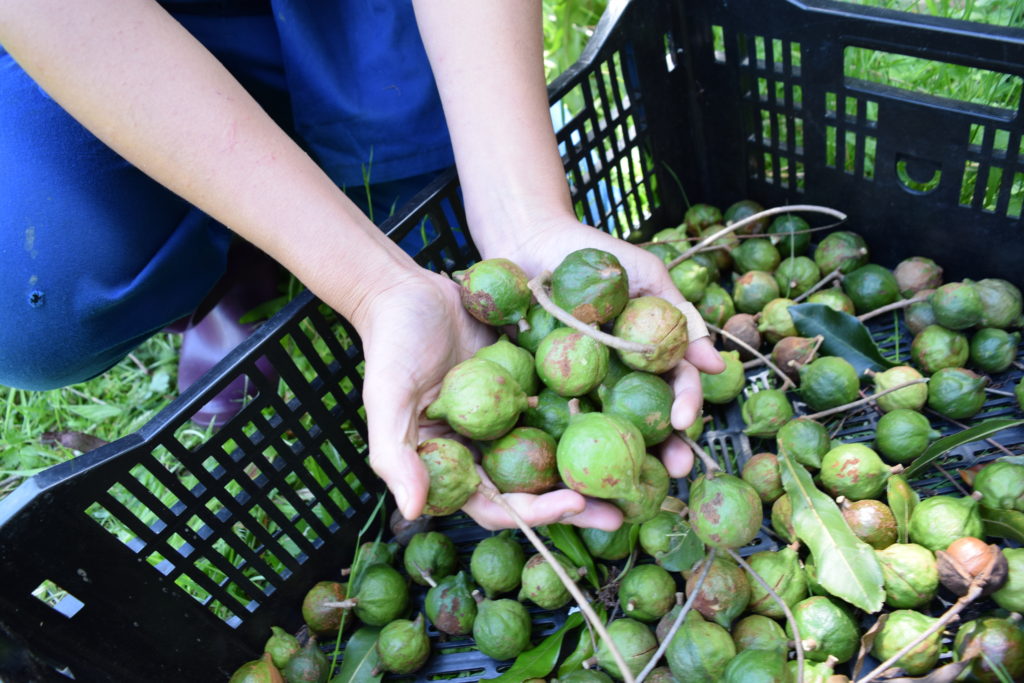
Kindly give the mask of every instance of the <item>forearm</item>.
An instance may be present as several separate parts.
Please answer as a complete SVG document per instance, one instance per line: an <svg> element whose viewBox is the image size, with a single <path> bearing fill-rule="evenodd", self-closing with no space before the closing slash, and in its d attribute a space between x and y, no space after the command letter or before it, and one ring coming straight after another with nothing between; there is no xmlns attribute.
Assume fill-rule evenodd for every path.
<svg viewBox="0 0 1024 683"><path fill-rule="evenodd" d="M16 0L0 3L0 42L45 91L94 134L144 172L271 254L348 318L358 318L361 304L372 294L367 285L387 272L399 274L414 267L410 259L374 227L299 147L292 142L213 56L157 4L148 0L77 0L71 4L52 0Z"/></svg>
<svg viewBox="0 0 1024 683"><path fill-rule="evenodd" d="M541 3L537 0L414 0L417 20L439 89L452 139L470 227L477 244L486 256L493 240L526 239L535 227L574 217L565 176L551 124L543 66Z"/></svg>

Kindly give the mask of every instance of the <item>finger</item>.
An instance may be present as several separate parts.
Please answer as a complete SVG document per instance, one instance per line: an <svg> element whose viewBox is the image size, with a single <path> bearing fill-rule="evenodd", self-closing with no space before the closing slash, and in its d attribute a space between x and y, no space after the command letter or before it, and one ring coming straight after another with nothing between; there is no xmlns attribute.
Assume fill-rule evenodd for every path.
<svg viewBox="0 0 1024 683"><path fill-rule="evenodd" d="M425 504L429 483L429 476L416 450L418 431L412 406L414 402L410 396L394 396L388 392L387 383L381 389L368 369L363 395L367 416L370 466L385 483L394 496L398 508L408 521L419 517Z"/></svg>
<svg viewBox="0 0 1024 683"><path fill-rule="evenodd" d="M566 488L540 495L517 493L503 494L504 500L513 508L526 524L532 527L555 523L587 524L610 531L618 528L622 521L621 512L611 504L595 501L589 501L576 492ZM502 506L477 493L468 500L463 510L482 526L488 529L512 528L518 526Z"/></svg>
<svg viewBox="0 0 1024 683"><path fill-rule="evenodd" d="M685 356L686 360L699 370L708 374L717 374L725 370L725 364L717 349L715 349L710 337L702 337L691 342L688 347Z"/></svg>
<svg viewBox="0 0 1024 683"><path fill-rule="evenodd" d="M683 430L690 426L699 415L702 407L703 398L699 370L687 361L683 361L674 369L671 379L672 388L675 396L671 412L671 422L674 429Z"/></svg>
<svg viewBox="0 0 1024 683"><path fill-rule="evenodd" d="M612 504L592 498L586 498L586 507L581 513L562 519L563 523L571 524L583 528L592 528L609 532L615 531L620 528L623 522L623 515L620 509Z"/></svg>
<svg viewBox="0 0 1024 683"><path fill-rule="evenodd" d="M671 435L661 445L661 459L671 477L678 478L684 477L691 471L693 464L693 453L689 446L677 436Z"/></svg>

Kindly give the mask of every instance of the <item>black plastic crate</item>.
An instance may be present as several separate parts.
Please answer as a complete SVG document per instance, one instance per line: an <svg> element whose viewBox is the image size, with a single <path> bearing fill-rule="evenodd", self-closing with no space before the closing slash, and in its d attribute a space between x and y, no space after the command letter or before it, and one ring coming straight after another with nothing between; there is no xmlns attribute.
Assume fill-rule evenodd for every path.
<svg viewBox="0 0 1024 683"><path fill-rule="evenodd" d="M947 278L1003 277L1021 285L1021 207L1011 200L1011 189L1024 183L1021 106L1006 110L912 93L844 76L844 49L868 48L1024 77L1024 31L918 17L823 0L635 0L613 3L581 60L553 83L550 91L565 123L557 132L576 206L585 221L634 242L680 222L688 200L726 205L745 196L769 205L810 202L840 207L872 248L872 260L891 267L907 255L928 255L945 267ZM302 596L314 582L337 575L353 556L356 530L366 522L383 487L366 464L366 424L360 398L362 355L355 331L307 292L299 296L206 376L138 432L35 476L0 504L0 636L81 680L225 680L240 663L257 655L273 624L296 630ZM465 219L453 171L426 188L384 226L397 241L412 232L425 236L416 260L437 271L466 266L477 257L463 230ZM241 374L259 391L231 422L207 440L188 430L190 415ZM714 411L703 442L734 472L762 445L744 436L736 407ZM502 669L476 652L445 652L434 655L421 679L457 671L465 681L488 677ZM952 467L996 458L1000 452L981 441L957 449L944 461ZM870 410L844 424L840 439L870 440L875 418ZM468 544L486 534L480 528L452 518L457 542ZM982 416L1020 414L1010 399L989 401ZM537 614L535 636L554 630L565 615ZM999 443L1021 453L1024 429L998 434ZM930 475L917 486L930 491L946 484ZM773 544L766 530L745 553ZM881 322L872 328L879 340L892 333ZM274 382L259 370L269 364L281 378ZM1014 370L996 381L1015 382L1021 372ZM56 597L46 602L33 595L51 589Z"/></svg>

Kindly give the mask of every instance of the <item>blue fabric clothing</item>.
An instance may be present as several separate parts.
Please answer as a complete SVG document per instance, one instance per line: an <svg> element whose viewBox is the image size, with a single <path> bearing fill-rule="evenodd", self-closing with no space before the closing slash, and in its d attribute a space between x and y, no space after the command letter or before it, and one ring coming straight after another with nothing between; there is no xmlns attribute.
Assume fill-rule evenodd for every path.
<svg viewBox="0 0 1024 683"><path fill-rule="evenodd" d="M86 380L105 371L151 335L196 309L223 273L232 233L141 173L80 126L41 90L0 47L0 384L31 389L47 389ZM185 2L174 3L175 17L235 75L271 116L323 165L330 176L359 202L365 197L364 178L370 183L379 222L387 217L383 208L402 204L438 170L453 163L440 105L408 1L272 0L274 13L189 12Z"/></svg>

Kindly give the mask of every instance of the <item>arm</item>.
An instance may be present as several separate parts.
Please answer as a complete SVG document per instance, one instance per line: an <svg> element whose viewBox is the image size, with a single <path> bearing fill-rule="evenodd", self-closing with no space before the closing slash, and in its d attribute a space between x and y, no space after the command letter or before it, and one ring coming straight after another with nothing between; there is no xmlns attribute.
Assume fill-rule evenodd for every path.
<svg viewBox="0 0 1024 683"><path fill-rule="evenodd" d="M586 245L615 253L630 275L631 295L654 294L679 304L683 300L660 260L651 253L580 224L574 213L550 118L542 58L541 3L536 1L414 0L417 19L438 85L452 138L469 221L474 240L485 257L504 256L520 264L531 276L553 268L569 253ZM694 342L674 376L673 424L680 429L690 425L699 413L702 401L698 371L719 372L725 367L707 337ZM662 454L671 475L683 476L689 469L693 454L677 439Z"/></svg>
<svg viewBox="0 0 1024 683"><path fill-rule="evenodd" d="M489 341L492 334L463 312L455 283L421 268L373 225L308 157L276 125L212 55L159 6L149 0L78 0L70 4L53 0L5 0L0 3L0 42L29 74L76 119L135 166L270 254L354 325L362 339L367 364L363 396L367 409L371 464L392 491L406 517L418 516L426 499L427 475L415 452L419 441L434 434L421 427L419 415L437 394L445 372ZM540 508L520 495L518 503L532 524L543 524L578 512L576 523L590 524L583 498L569 491L550 496ZM508 526L509 520L488 518L481 523Z"/></svg>
<svg viewBox="0 0 1024 683"><path fill-rule="evenodd" d="M149 175L272 255L355 323L371 297L373 272L415 273L414 263L376 229L269 117L222 66L163 9L149 0L101 1L13 0L0 4L0 41L25 70L59 103L96 136ZM352 251L365 256L359 259L346 258Z"/></svg>

